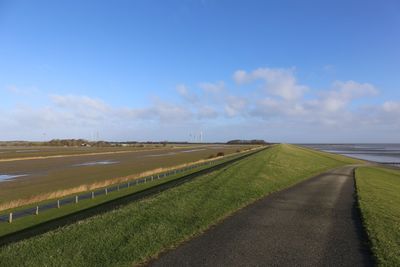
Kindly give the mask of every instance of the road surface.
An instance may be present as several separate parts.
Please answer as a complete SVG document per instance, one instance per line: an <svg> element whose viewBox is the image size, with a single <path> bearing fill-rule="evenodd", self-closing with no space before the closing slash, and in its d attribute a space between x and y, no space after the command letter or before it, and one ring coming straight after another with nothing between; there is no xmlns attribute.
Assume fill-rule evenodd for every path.
<svg viewBox="0 0 400 267"><path fill-rule="evenodd" d="M202 235L185 243L174 250L163 254L156 260L149 263L150 266L369 266L373 264L363 231L354 196L354 190L353 167L349 166L336 169L315 177L283 191L271 195L260 200L236 213Z"/></svg>

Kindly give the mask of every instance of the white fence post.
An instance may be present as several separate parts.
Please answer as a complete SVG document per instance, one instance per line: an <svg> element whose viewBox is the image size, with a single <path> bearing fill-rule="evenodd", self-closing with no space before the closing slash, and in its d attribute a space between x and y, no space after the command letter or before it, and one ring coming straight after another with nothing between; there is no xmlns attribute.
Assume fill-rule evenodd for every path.
<svg viewBox="0 0 400 267"><path fill-rule="evenodd" d="M35 216L36 215L40 214L39 213L39 206L36 206Z"/></svg>
<svg viewBox="0 0 400 267"><path fill-rule="evenodd" d="M109 194L108 193L108 191L106 187L105 189L105 195Z"/></svg>
<svg viewBox="0 0 400 267"><path fill-rule="evenodd" d="M94 199L95 195L94 196L94 192L91 192L91 198Z"/></svg>
<svg viewBox="0 0 400 267"><path fill-rule="evenodd" d="M57 200L57 208L60 208L60 200Z"/></svg>
<svg viewBox="0 0 400 267"><path fill-rule="evenodd" d="M75 198L75 203L78 203L78 195L76 195Z"/></svg>
<svg viewBox="0 0 400 267"><path fill-rule="evenodd" d="M9 221L8 219L9 223L12 223L13 217L13 213L10 213L9 216Z"/></svg>

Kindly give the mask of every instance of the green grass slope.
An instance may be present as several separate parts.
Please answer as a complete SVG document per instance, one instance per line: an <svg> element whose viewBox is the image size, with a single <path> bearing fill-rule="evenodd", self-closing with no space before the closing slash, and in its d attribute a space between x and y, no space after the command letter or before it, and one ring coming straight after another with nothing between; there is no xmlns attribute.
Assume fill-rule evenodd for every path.
<svg viewBox="0 0 400 267"><path fill-rule="evenodd" d="M359 202L363 218L364 224L372 244L372 249L379 266L400 266L400 171L374 167L363 167L356 170L356 180Z"/></svg>
<svg viewBox="0 0 400 267"><path fill-rule="evenodd" d="M174 247L183 241L199 234L239 209L272 192L280 190L307 178L332 168L355 161L340 156L330 157L325 154L289 145L278 145L236 163L227 168L200 177L193 181L162 193L154 197L143 200L105 214L99 215L39 236L0 248L0 266L129 266L143 262L156 255L163 250Z"/></svg>
<svg viewBox="0 0 400 267"><path fill-rule="evenodd" d="M157 180L151 181L126 188L126 187L118 191L114 191L104 195L97 196L93 199L85 199L81 200L77 203L73 203L62 206L58 209L54 208L43 212L39 211L39 215L33 215L33 212L30 216L14 219L12 223L4 223L0 224L0 239L7 236L28 228L35 228L38 224L46 223L59 218L82 212L86 212L92 208L96 207L105 203L144 191L145 190L180 178L215 166L235 159L244 156L245 154L254 153L254 151L245 152L228 156L220 159L215 159L213 165L207 165L201 166L182 172ZM46 201L40 202L30 205L23 206L15 209L11 209L0 212L3 215L8 215L9 212L17 212L29 208L36 208L37 205L44 205L49 203L53 203L57 200L54 199ZM75 197L77 194L73 194L65 197ZM131 181L133 185L135 181Z"/></svg>

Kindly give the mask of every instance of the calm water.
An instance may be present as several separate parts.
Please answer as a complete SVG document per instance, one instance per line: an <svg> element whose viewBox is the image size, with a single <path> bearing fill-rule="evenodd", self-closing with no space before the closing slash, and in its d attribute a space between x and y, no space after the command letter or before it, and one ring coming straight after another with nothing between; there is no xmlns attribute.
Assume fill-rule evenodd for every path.
<svg viewBox="0 0 400 267"><path fill-rule="evenodd" d="M14 174L0 174L0 182L14 179L15 178L19 177L28 176L25 174L18 174L20 175Z"/></svg>
<svg viewBox="0 0 400 267"><path fill-rule="evenodd" d="M97 161L81 163L73 165L74 166L89 166L102 165L106 165L119 163L119 161L105 160L103 161Z"/></svg>
<svg viewBox="0 0 400 267"><path fill-rule="evenodd" d="M366 160L382 163L391 163L400 164L400 144L301 144L304 146L324 151L343 155Z"/></svg>

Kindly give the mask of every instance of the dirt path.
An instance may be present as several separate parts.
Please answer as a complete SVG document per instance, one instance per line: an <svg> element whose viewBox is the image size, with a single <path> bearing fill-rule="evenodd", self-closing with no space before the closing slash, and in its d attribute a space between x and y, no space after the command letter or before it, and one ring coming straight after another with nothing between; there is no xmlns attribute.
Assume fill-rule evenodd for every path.
<svg viewBox="0 0 400 267"><path fill-rule="evenodd" d="M150 266L369 266L373 264L363 231L354 196L354 190L353 167L342 167L310 179L286 190L271 195L238 212L202 235L180 246L175 250L165 253L157 260L150 262Z"/></svg>

